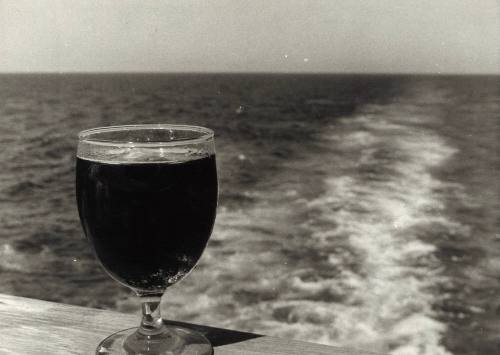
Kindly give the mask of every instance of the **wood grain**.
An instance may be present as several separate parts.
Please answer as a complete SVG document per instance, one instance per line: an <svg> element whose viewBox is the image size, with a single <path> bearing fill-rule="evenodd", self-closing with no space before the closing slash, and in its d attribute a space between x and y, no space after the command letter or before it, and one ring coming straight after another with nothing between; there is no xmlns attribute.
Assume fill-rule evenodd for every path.
<svg viewBox="0 0 500 355"><path fill-rule="evenodd" d="M23 355L94 354L96 345L105 337L122 329L136 326L138 322L137 316L115 312L68 305L0 294L0 354L4 355L17 354ZM372 352L328 346L217 328L177 322L170 322L201 331L211 341L215 348L214 355L369 355L376 355Z"/></svg>

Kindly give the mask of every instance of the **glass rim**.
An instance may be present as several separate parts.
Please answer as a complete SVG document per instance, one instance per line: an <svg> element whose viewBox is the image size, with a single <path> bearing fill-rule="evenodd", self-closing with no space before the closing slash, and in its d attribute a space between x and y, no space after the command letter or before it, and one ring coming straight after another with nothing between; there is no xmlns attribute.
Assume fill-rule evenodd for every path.
<svg viewBox="0 0 500 355"><path fill-rule="evenodd" d="M80 131L78 134L78 138L79 142L84 142L97 145L106 146L122 146L145 147L172 146L201 143L206 142L214 138L214 131L208 128L194 125L172 124L135 124L131 125L117 125L96 127ZM143 130L147 129L159 129L157 130L168 129L190 131L201 133L200 137L190 138L175 139L167 141L136 142L130 141L106 139L92 138L92 135L98 133L126 131Z"/></svg>

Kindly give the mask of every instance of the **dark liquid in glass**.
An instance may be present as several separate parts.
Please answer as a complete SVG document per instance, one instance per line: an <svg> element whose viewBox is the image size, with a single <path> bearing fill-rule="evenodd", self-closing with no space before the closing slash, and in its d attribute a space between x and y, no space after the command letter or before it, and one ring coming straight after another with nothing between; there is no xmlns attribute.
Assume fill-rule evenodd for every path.
<svg viewBox="0 0 500 355"><path fill-rule="evenodd" d="M149 292L162 292L167 286L176 282L192 269L200 257L210 236L214 224L217 201L217 183L215 155L183 162L125 163L105 163L77 158L76 188L79 213L86 236L91 240L98 258L106 270L117 280L138 290Z"/></svg>

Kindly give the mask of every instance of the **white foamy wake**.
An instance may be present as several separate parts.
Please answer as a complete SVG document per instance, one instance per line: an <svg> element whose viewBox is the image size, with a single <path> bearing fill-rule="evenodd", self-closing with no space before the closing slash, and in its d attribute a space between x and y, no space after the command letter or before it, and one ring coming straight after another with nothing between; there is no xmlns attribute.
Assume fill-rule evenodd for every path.
<svg viewBox="0 0 500 355"><path fill-rule="evenodd" d="M420 227L434 222L455 228L454 223L441 216L444 207L436 190L443 184L431 175L431 169L440 165L456 151L429 130L398 123L396 119L362 116L343 123L356 126L358 131L343 135L333 135L329 139L337 140L345 154L358 157L347 170L346 174L327 179L328 191L326 195L310 202L326 219L328 215L335 220L336 229L312 235L325 244L333 243L341 236L347 240L354 253L359 255L360 271L347 275L353 288L349 292L350 305L336 306L334 327L340 330L335 339L337 343L356 344L373 347L399 355L442 355L450 353L441 345L441 337L447 326L435 319L432 308L436 295L433 291L443 279L438 262L433 256L435 246L419 239L417 234ZM332 255L332 265L338 262L337 257ZM382 173L385 179L378 179Z"/></svg>

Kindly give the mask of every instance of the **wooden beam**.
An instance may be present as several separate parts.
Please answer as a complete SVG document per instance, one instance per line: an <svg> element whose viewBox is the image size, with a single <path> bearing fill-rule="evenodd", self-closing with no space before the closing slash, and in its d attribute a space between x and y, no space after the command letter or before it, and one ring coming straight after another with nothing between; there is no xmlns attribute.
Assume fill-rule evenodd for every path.
<svg viewBox="0 0 500 355"><path fill-rule="evenodd" d="M137 316L110 311L75 306L0 294L0 354L46 355L69 354L94 354L97 344L105 337L119 330L137 326L139 320ZM211 341L215 348L214 355L371 355L376 355L372 352L316 344L212 327L168 321L172 323L195 329L203 333Z"/></svg>

